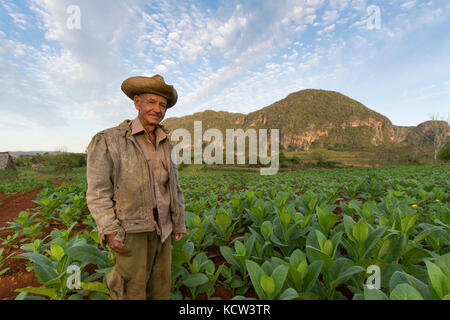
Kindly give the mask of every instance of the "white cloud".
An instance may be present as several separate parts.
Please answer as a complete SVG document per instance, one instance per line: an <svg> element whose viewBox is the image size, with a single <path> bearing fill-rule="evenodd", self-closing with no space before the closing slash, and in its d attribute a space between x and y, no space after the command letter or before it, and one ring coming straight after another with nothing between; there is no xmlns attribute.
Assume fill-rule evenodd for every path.
<svg viewBox="0 0 450 320"><path fill-rule="evenodd" d="M168 68L164 65L159 65L154 68L155 73L162 74L166 74L168 72Z"/></svg>
<svg viewBox="0 0 450 320"><path fill-rule="evenodd" d="M324 23L324 24L328 25L334 22L339 18L339 14L337 10L326 10L322 19Z"/></svg>
<svg viewBox="0 0 450 320"><path fill-rule="evenodd" d="M81 30L69 30L66 25L66 8L74 1L28 0L29 11L3 0L0 4L7 7L12 30L0 29L0 80L3 84L0 90L0 117L14 118L32 128L42 127L67 128L75 121L91 123L87 131L79 134L89 136L95 128L114 124L135 113L130 101L120 90L120 84L127 76L159 73L178 89L181 108L174 108L170 114L179 116L208 108L247 112L281 99L289 93L306 87L341 88L352 84L363 85L365 77L357 73L369 68L379 56L389 55L390 49L401 40L408 39L414 31L448 21L448 13L434 4L403 2L403 6L412 10L403 10L400 3L389 1L382 3L382 30L369 32L366 27L366 8L371 2L364 0L297 0L246 2L239 5L229 2L223 2L212 7L208 2L179 2L172 0L152 2L137 0L121 2L78 0L82 15ZM24 28L32 28L38 36L32 41L19 37ZM444 98L447 86L436 90L430 93ZM0 120L0 127L4 128L6 124ZM14 97L22 97L20 103Z"/></svg>
<svg viewBox="0 0 450 320"><path fill-rule="evenodd" d="M29 28L30 26L30 17L20 11L20 9L15 4L11 2L7 2L4 0L0 0L0 4L4 7L8 14L13 20L13 23L20 29L25 30Z"/></svg>
<svg viewBox="0 0 450 320"><path fill-rule="evenodd" d="M402 9L403 8L410 9L414 7L417 1L418 0L413 0L411 1L404 2L403 4L401 4Z"/></svg>
<svg viewBox="0 0 450 320"><path fill-rule="evenodd" d="M9 13L9 15L13 18L13 22L21 29L25 30L30 27L28 20L27 21L28 17L24 14L20 13Z"/></svg>
<svg viewBox="0 0 450 320"><path fill-rule="evenodd" d="M320 35L324 33L333 31L334 30L336 25L335 24L331 24L333 25L330 25L321 30L318 31L317 34Z"/></svg>

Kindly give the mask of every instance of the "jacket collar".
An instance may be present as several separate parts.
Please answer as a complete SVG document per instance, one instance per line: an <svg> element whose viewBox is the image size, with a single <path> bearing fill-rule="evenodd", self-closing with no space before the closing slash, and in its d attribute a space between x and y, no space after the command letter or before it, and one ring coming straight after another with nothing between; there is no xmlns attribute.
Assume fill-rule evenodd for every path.
<svg viewBox="0 0 450 320"><path fill-rule="evenodd" d="M115 128L120 131L122 135L128 135L126 134L132 135L130 124L130 122L133 120L126 119ZM158 124L159 129L160 128L168 135L170 131L162 125L160 124Z"/></svg>

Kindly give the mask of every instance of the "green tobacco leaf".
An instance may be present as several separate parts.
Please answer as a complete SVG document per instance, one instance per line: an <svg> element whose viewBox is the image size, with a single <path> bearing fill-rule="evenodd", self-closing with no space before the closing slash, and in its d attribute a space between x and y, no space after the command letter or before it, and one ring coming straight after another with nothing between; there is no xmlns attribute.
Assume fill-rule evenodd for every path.
<svg viewBox="0 0 450 320"><path fill-rule="evenodd" d="M53 288L37 287L28 287L26 288L16 289L15 292L24 292L31 293L35 294L42 295L49 297L53 299L60 300L58 297L58 293L57 289Z"/></svg>
<svg viewBox="0 0 450 320"><path fill-rule="evenodd" d="M281 223L285 226L289 225L291 221L291 216L289 212L284 210L283 211L280 215L280 219Z"/></svg>
<svg viewBox="0 0 450 320"><path fill-rule="evenodd" d="M245 256L246 254L246 248L242 242L240 241L236 241L235 244L235 250L237 255L241 256Z"/></svg>
<svg viewBox="0 0 450 320"><path fill-rule="evenodd" d="M260 281L259 281L262 288L266 294L269 298L274 294L275 290L275 284L274 280L270 277L266 275L263 275L260 279Z"/></svg>
<svg viewBox="0 0 450 320"><path fill-rule="evenodd" d="M415 277L404 272L399 271L395 271L392 275L389 281L389 288L391 292L396 288L399 284L406 283L417 289L426 300L430 300L432 299L429 293L427 284L424 283Z"/></svg>
<svg viewBox="0 0 450 320"><path fill-rule="evenodd" d="M300 249L297 249L293 251L290 257L290 264L296 268L297 268L302 261L305 260L306 256L305 255Z"/></svg>
<svg viewBox="0 0 450 320"><path fill-rule="evenodd" d="M310 291L313 287L321 271L324 264L322 260L318 260L313 262L308 266L308 269L306 275L304 279L304 284L303 291L306 292Z"/></svg>
<svg viewBox="0 0 450 320"><path fill-rule="evenodd" d="M318 230L315 230L315 232L318 245L319 243L319 248L323 251L324 244L327 240L325 236Z"/></svg>
<svg viewBox="0 0 450 320"><path fill-rule="evenodd" d="M57 277L57 275L54 269L56 266L54 262L47 257L41 254L34 252L30 252L28 253L24 253L17 256L18 257L22 257L27 258L34 263L33 267L37 278L40 282L47 282L52 280Z"/></svg>
<svg viewBox="0 0 450 320"><path fill-rule="evenodd" d="M430 261L426 260L425 263L427 267L429 278L433 288L439 299L442 299L448 292L448 279L444 273L442 271L437 265Z"/></svg>
<svg viewBox="0 0 450 320"><path fill-rule="evenodd" d="M438 226L426 226L426 229L424 230L420 233L410 242L406 245L402 251L401 255L405 254L409 251L419 246L422 241L427 237L434 232L438 230L442 230L442 228Z"/></svg>
<svg viewBox="0 0 450 320"><path fill-rule="evenodd" d="M370 288L366 285L364 283L364 299L367 300L389 300L388 296L380 290L379 290L375 288Z"/></svg>
<svg viewBox="0 0 450 320"><path fill-rule="evenodd" d="M349 216L345 215L343 217L344 228L347 236L350 240L355 241L354 237L353 236L353 231L355 225L356 225L355 221Z"/></svg>
<svg viewBox="0 0 450 320"><path fill-rule="evenodd" d="M287 288L286 290L282 292L278 298L278 300L291 300L295 299L299 297L298 293L292 288Z"/></svg>
<svg viewBox="0 0 450 320"><path fill-rule="evenodd" d="M324 269L328 270L333 267L334 263L334 260L324 253L318 249L314 247L307 245L306 244L306 249L309 261L313 261L322 260L324 264Z"/></svg>
<svg viewBox="0 0 450 320"><path fill-rule="evenodd" d="M345 238L341 238L342 244L346 251L347 251L348 257L356 261L357 260L359 259L358 250L357 245L352 242L350 241L352 240Z"/></svg>
<svg viewBox="0 0 450 320"><path fill-rule="evenodd" d="M300 280L304 279L305 276L307 272L308 266L306 259L299 264L295 270L298 272L298 276L300 279Z"/></svg>
<svg viewBox="0 0 450 320"><path fill-rule="evenodd" d="M276 297L281 290L285 282L289 269L290 268L286 265L278 265L273 271L270 277L274 280L275 284L275 290L274 294Z"/></svg>
<svg viewBox="0 0 450 320"><path fill-rule="evenodd" d="M402 218L401 221L401 229L402 233L409 233L409 231L412 227L413 228L418 216L418 214L411 214L407 216Z"/></svg>
<svg viewBox="0 0 450 320"><path fill-rule="evenodd" d="M230 216L224 211L219 211L216 216L215 219L216 222L219 227L224 234L228 228L231 224L232 220Z"/></svg>
<svg viewBox="0 0 450 320"><path fill-rule="evenodd" d="M225 246L221 246L220 248L220 252L227 262L234 266L238 268L240 268L240 266L239 262L235 256L233 254L233 250L229 247Z"/></svg>
<svg viewBox="0 0 450 320"><path fill-rule="evenodd" d="M323 249L322 249L324 253L331 257L333 256L333 242L332 244L331 240L326 240L323 245Z"/></svg>
<svg viewBox="0 0 450 320"><path fill-rule="evenodd" d="M100 292L95 292L95 291L89 294L89 299L92 300L108 300L110 299L109 294L107 294Z"/></svg>
<svg viewBox="0 0 450 320"><path fill-rule="evenodd" d="M172 249L172 263L174 266L178 266L178 267L191 260L191 255L187 252L181 249Z"/></svg>
<svg viewBox="0 0 450 320"><path fill-rule="evenodd" d="M391 292L390 297L391 300L423 300L423 298L419 291L418 291L410 285L405 283L404 283L397 285L393 291Z"/></svg>
<svg viewBox="0 0 450 320"><path fill-rule="evenodd" d="M271 222L270 221L267 221L263 222L260 229L263 236L266 241L270 239L273 234L273 226Z"/></svg>
<svg viewBox="0 0 450 320"><path fill-rule="evenodd" d="M260 299L264 299L265 298L265 294L263 289L261 286L259 279L265 275L267 276L267 275L260 266L256 263L250 260L246 260L246 267L252 283L257 294Z"/></svg>
<svg viewBox="0 0 450 320"><path fill-rule="evenodd" d="M207 276L205 274L201 273L196 273L194 274L190 274L186 277L182 283L186 286L189 287L196 287L204 284L208 282L209 280Z"/></svg>
<svg viewBox="0 0 450 320"><path fill-rule="evenodd" d="M55 243L52 243L50 246L50 251L51 257L55 259L56 261L60 261L62 258L64 254L64 250L62 247Z"/></svg>
<svg viewBox="0 0 450 320"><path fill-rule="evenodd" d="M102 268L108 267L108 262L101 258L101 252L96 246L84 244L79 244L71 247L66 250L67 255L73 259L77 261L83 262L89 264L95 264Z"/></svg>
<svg viewBox="0 0 450 320"><path fill-rule="evenodd" d="M338 247L341 242L343 234L343 232L337 232L330 239L333 245L333 249L334 248L331 256L334 258L336 251Z"/></svg>
<svg viewBox="0 0 450 320"><path fill-rule="evenodd" d="M352 234L355 240L360 244L365 243L363 242L367 239L369 230L367 225L363 219L360 219L356 224L353 229L352 232Z"/></svg>
<svg viewBox="0 0 450 320"><path fill-rule="evenodd" d="M246 251L244 255L246 255L250 257L253 253L254 252L254 248L256 240L256 236L255 235L251 235L245 242L245 247Z"/></svg>
<svg viewBox="0 0 450 320"><path fill-rule="evenodd" d="M365 258L370 252L381 238L382 238L384 233L387 228L388 227L382 227L370 232L365 242L364 243L364 249L363 254L361 258Z"/></svg>
<svg viewBox="0 0 450 320"><path fill-rule="evenodd" d="M345 258L341 257L343 258L339 258L335 261L335 265L331 270L331 274L333 278L333 280L331 283L331 287L334 288L338 285L343 281L352 276L358 273L367 271L365 269L359 266L355 266L353 261L349 259Z"/></svg>
<svg viewBox="0 0 450 320"><path fill-rule="evenodd" d="M318 222L320 226L325 233L326 234L328 234L332 227L334 226L338 219L338 216L337 216L326 211L319 206L316 209L318 220Z"/></svg>
<svg viewBox="0 0 450 320"><path fill-rule="evenodd" d="M298 297L295 299L300 300L320 300L321 298L320 296L314 293L310 292L300 292L302 293L298 293ZM280 298L281 300L281 297Z"/></svg>
<svg viewBox="0 0 450 320"><path fill-rule="evenodd" d="M82 288L90 291L101 292L107 294L109 294L110 293L106 285L100 282L80 282L80 284Z"/></svg>
<svg viewBox="0 0 450 320"><path fill-rule="evenodd" d="M407 238L405 234L400 234L402 235L397 235L390 238L391 243L390 246L390 250L386 257L383 259L385 260L390 263L390 262L394 262L398 260L407 244Z"/></svg>
<svg viewBox="0 0 450 320"><path fill-rule="evenodd" d="M308 207L312 213L315 208L319 200L319 195L314 195L310 200L308 203Z"/></svg>
<svg viewBox="0 0 450 320"><path fill-rule="evenodd" d="M438 258L435 262L436 265L441 268L445 275L450 278L450 253L446 253Z"/></svg>

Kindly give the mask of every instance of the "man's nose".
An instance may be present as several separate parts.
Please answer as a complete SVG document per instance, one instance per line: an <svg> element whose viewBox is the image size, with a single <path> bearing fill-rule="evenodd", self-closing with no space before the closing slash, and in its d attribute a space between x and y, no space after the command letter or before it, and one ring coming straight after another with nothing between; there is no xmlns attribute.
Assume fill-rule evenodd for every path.
<svg viewBox="0 0 450 320"><path fill-rule="evenodd" d="M155 104L155 106L154 111L159 114L163 113L162 112L162 109L160 105L159 104Z"/></svg>

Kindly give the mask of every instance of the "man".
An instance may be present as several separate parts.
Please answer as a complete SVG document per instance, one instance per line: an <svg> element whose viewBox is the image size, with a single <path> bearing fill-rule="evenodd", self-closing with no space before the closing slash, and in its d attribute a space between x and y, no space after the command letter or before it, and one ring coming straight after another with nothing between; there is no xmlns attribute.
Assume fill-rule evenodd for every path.
<svg viewBox="0 0 450 320"><path fill-rule="evenodd" d="M122 91L133 101L139 115L133 120L125 120L118 126L101 131L92 138L87 151L87 175L88 187L86 196L88 207L97 225L100 238L103 247L108 244L115 253L115 267L106 277L111 299L169 299L171 286L171 235L178 241L187 231L185 226L183 193L179 185L177 168L171 157L172 147L170 143L167 130L159 124L163 119L167 110L177 103L177 93L172 85L168 85L159 74L152 77L132 77L125 80L122 85Z"/></svg>

